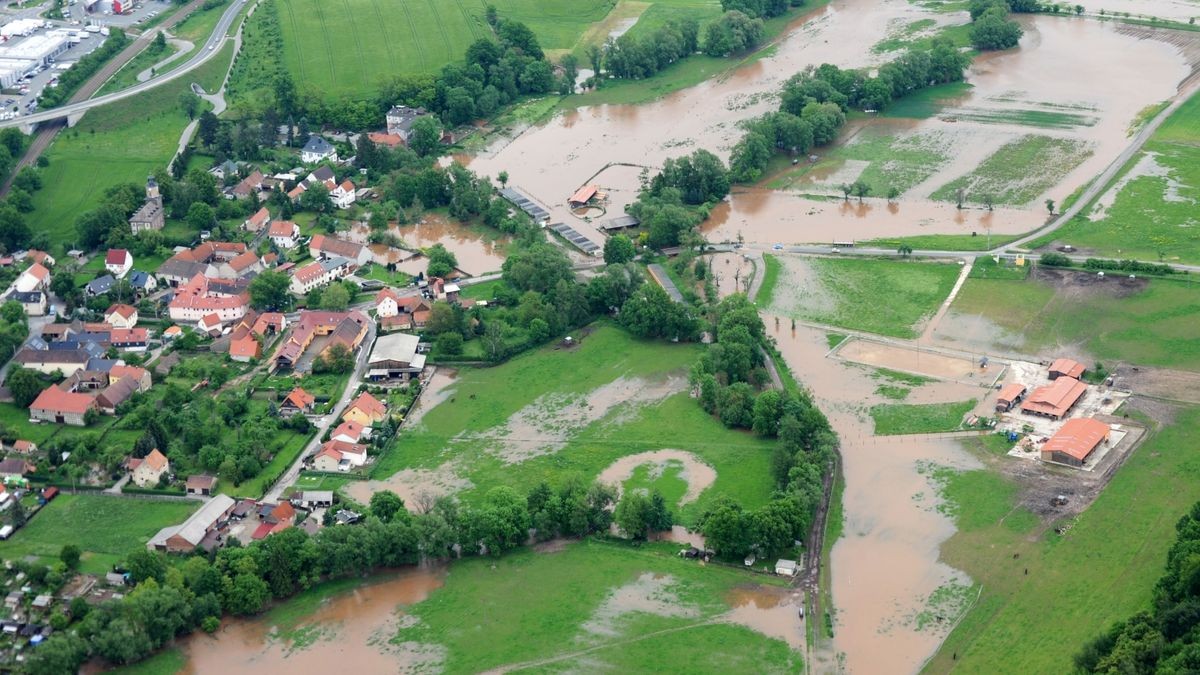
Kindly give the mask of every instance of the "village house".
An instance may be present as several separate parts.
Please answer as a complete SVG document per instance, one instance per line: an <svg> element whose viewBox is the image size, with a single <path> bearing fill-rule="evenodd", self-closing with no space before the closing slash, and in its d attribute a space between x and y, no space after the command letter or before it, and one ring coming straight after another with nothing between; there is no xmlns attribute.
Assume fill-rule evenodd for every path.
<svg viewBox="0 0 1200 675"><path fill-rule="evenodd" d="M361 444L333 439L323 444L320 449L314 456L312 465L314 470L330 472L347 471L351 468L365 465L367 457L367 447Z"/></svg>
<svg viewBox="0 0 1200 675"><path fill-rule="evenodd" d="M277 504L263 504L259 506L260 524L251 535L252 540L260 540L293 526L296 515L295 509L290 502L285 501Z"/></svg>
<svg viewBox="0 0 1200 675"><path fill-rule="evenodd" d="M119 406L132 398L139 390L139 383L131 378L123 378L114 382L110 380L109 386L102 391L96 396L95 401L101 412L107 415L115 415Z"/></svg>
<svg viewBox="0 0 1200 675"><path fill-rule="evenodd" d="M228 159L223 162L212 167L208 172L222 182L228 177L236 177L239 173L239 166L237 162Z"/></svg>
<svg viewBox="0 0 1200 675"><path fill-rule="evenodd" d="M266 338L280 333L286 325L286 319L283 314L272 312L258 314L251 310L232 328L229 351L230 358L235 361L246 362L256 359L261 358L263 342Z"/></svg>
<svg viewBox="0 0 1200 675"><path fill-rule="evenodd" d="M387 414L387 408L385 404L367 392L362 392L346 409L341 418L344 421L353 421L365 427L370 427L386 418Z"/></svg>
<svg viewBox="0 0 1200 675"><path fill-rule="evenodd" d="M327 508L333 505L333 491L298 491L289 496L289 501L293 506L307 510L311 510L319 508Z"/></svg>
<svg viewBox="0 0 1200 675"><path fill-rule="evenodd" d="M168 313L171 320L182 323L195 323L207 316L215 314L222 322L238 320L247 313L249 302L249 293L243 289L235 294L226 293L224 289L202 274L197 274L186 285L179 288L168 306Z"/></svg>
<svg viewBox="0 0 1200 675"><path fill-rule="evenodd" d="M17 439L13 444L11 449L18 454L31 455L38 453L38 446L33 441L21 439Z"/></svg>
<svg viewBox="0 0 1200 675"><path fill-rule="evenodd" d="M321 287L349 275L353 269L350 259L339 257L318 260L295 271L292 277L290 287L291 292L302 296L315 288Z"/></svg>
<svg viewBox="0 0 1200 675"><path fill-rule="evenodd" d="M157 281L153 275L139 270L133 270L128 277L128 282L138 297L143 297L154 292L157 288Z"/></svg>
<svg viewBox="0 0 1200 675"><path fill-rule="evenodd" d="M402 105L391 107L386 114L386 126L388 134L400 137L406 145L410 141L413 123L420 117L428 113L422 108L414 108Z"/></svg>
<svg viewBox="0 0 1200 675"><path fill-rule="evenodd" d="M47 252L36 249L30 249L27 253L28 258L31 262L40 264L46 267L52 267L56 264L56 260Z"/></svg>
<svg viewBox="0 0 1200 675"><path fill-rule="evenodd" d="M30 347L24 347L13 356L13 362L19 364L24 367L49 376L57 371L64 373L71 373L86 366L89 360L104 353L104 349L95 343L90 342L84 345L71 341L63 341L52 346L74 347L72 348L38 349Z"/></svg>
<svg viewBox="0 0 1200 675"><path fill-rule="evenodd" d="M108 293L116 283L116 278L110 274L106 274L89 282L85 287L85 294L89 297L96 297Z"/></svg>
<svg viewBox="0 0 1200 675"><path fill-rule="evenodd" d="M35 262L23 271L14 282L12 286L13 290L24 293L39 291L44 291L48 289L51 275L49 269L39 263Z"/></svg>
<svg viewBox="0 0 1200 675"><path fill-rule="evenodd" d="M197 331L211 335L217 335L222 334L223 324L221 317L216 313L211 313L202 317L197 323Z"/></svg>
<svg viewBox="0 0 1200 675"><path fill-rule="evenodd" d="M109 342L110 346L122 351L133 352L143 352L147 350L149 345L149 330L145 328L136 328L113 328L109 334Z"/></svg>
<svg viewBox="0 0 1200 675"><path fill-rule="evenodd" d="M268 234L273 244L278 248L282 250L289 250L293 248L297 245L300 234L299 226L294 222L290 221L275 221L269 226Z"/></svg>
<svg viewBox="0 0 1200 675"><path fill-rule="evenodd" d="M309 253L313 258L318 260L328 258L342 257L350 260L360 267L372 261L373 254L368 248L359 244L325 235L314 235L309 241Z"/></svg>
<svg viewBox="0 0 1200 675"><path fill-rule="evenodd" d="M355 444L369 435L369 430L361 424L351 421L345 421L336 428L330 435L330 440Z"/></svg>
<svg viewBox="0 0 1200 675"><path fill-rule="evenodd" d="M389 288L385 288L377 293L375 297L375 303L376 317L380 319L394 317L398 315L400 311L399 306L400 297L396 292Z"/></svg>
<svg viewBox="0 0 1200 675"><path fill-rule="evenodd" d="M350 180L345 180L330 191L330 198L335 207L342 209L347 209L355 203L356 197L356 189L354 184Z"/></svg>
<svg viewBox="0 0 1200 675"><path fill-rule="evenodd" d="M36 470L36 466L26 460L18 458L9 458L0 461L0 478L19 478Z"/></svg>
<svg viewBox="0 0 1200 675"><path fill-rule="evenodd" d="M1048 385L1036 388L1021 405L1022 412L1045 417L1055 420L1065 417L1071 409L1086 392L1086 384L1068 376L1060 376Z"/></svg>
<svg viewBox="0 0 1200 675"><path fill-rule="evenodd" d="M233 197L238 199L247 198L252 194L258 193L262 189L264 181L264 175L259 170L254 170L231 189L230 193Z"/></svg>
<svg viewBox="0 0 1200 675"><path fill-rule="evenodd" d="M1065 358L1059 358L1052 362L1048 370L1049 379L1055 380L1061 377L1067 377L1077 379L1081 379L1086 369L1084 365L1073 360Z"/></svg>
<svg viewBox="0 0 1200 675"><path fill-rule="evenodd" d="M45 316L49 307L46 293L39 291L22 292L13 290L3 297L7 301L12 301L20 304L24 313L28 316Z"/></svg>
<svg viewBox="0 0 1200 675"><path fill-rule="evenodd" d="M318 135L311 135L301 151L301 161L306 164L312 164L327 160L333 162L337 162L338 158L336 150L326 139Z"/></svg>
<svg viewBox="0 0 1200 675"><path fill-rule="evenodd" d="M382 146L393 149L405 144L405 139L398 134L387 133L383 132L368 132L368 139L377 146Z"/></svg>
<svg viewBox="0 0 1200 675"><path fill-rule="evenodd" d="M270 225L272 221L269 210L265 207L262 207L243 222L242 228L247 231L252 232L258 232Z"/></svg>
<svg viewBox="0 0 1200 675"><path fill-rule="evenodd" d="M219 542L219 532L236 505L233 498L223 494L218 494L206 502L181 525L164 527L147 544L147 549L176 553L190 553L199 547L208 550L215 548Z"/></svg>
<svg viewBox="0 0 1200 675"><path fill-rule="evenodd" d="M320 166L309 173L304 180L304 184L309 186L319 184L331 189L336 183L336 177L332 169L328 166Z"/></svg>
<svg viewBox="0 0 1200 675"><path fill-rule="evenodd" d="M129 222L132 234L136 235L146 231L161 231L165 224L165 214L163 202L158 184L153 176L147 178L146 189L146 197L142 206L130 217Z"/></svg>
<svg viewBox="0 0 1200 675"><path fill-rule="evenodd" d="M139 392L146 392L152 387L152 378L149 371L138 366L120 364L111 366L108 372L109 384L115 383L124 379L128 379L136 384L136 390Z"/></svg>
<svg viewBox="0 0 1200 675"><path fill-rule="evenodd" d="M201 496L210 496L215 494L215 490L218 480L216 476L197 474L187 477L185 489L188 495Z"/></svg>
<svg viewBox="0 0 1200 675"><path fill-rule="evenodd" d="M109 249L106 255L105 262L105 269L117 279L123 279L133 267L133 256L127 249Z"/></svg>
<svg viewBox="0 0 1200 675"><path fill-rule="evenodd" d="M293 204L298 202L300 198L307 190L307 186L303 183L299 183L287 192L287 197Z"/></svg>
<svg viewBox="0 0 1200 675"><path fill-rule="evenodd" d="M114 304L105 311L104 321L115 328L129 329L136 326L139 317L137 309L132 306L124 304Z"/></svg>
<svg viewBox="0 0 1200 675"><path fill-rule="evenodd" d="M315 396L310 394L300 387L296 387L284 398L279 407L279 414L285 417L289 417L296 414L307 414L312 412L315 404Z"/></svg>
<svg viewBox="0 0 1200 675"><path fill-rule="evenodd" d="M419 376L425 365L425 355L416 352L420 340L416 335L401 333L379 336L373 347L367 364L367 377L374 381L397 379L406 380Z"/></svg>
<svg viewBox="0 0 1200 675"><path fill-rule="evenodd" d="M331 336L325 346L325 351L336 344L344 345L351 351L357 349L367 333L370 320L365 314L357 311L342 312L312 311L302 311L291 333L275 353L276 368L293 369L316 336Z"/></svg>
<svg viewBox="0 0 1200 675"><path fill-rule="evenodd" d="M235 278L239 275L230 267L222 267L221 263L230 261L247 252L246 244L238 242L206 242L191 249L177 248L175 254L161 265L155 273L169 285L175 287L189 282L198 274L213 278Z"/></svg>
<svg viewBox="0 0 1200 675"><path fill-rule="evenodd" d="M52 385L41 392L29 408L31 418L59 424L67 424L77 426L86 426L85 417L89 410L94 410L98 408L96 401L93 397L86 394L65 391L57 386Z"/></svg>
<svg viewBox="0 0 1200 675"><path fill-rule="evenodd" d="M227 261L223 261L215 264L217 278L236 279L251 277L264 269L259 257L252 251L246 251Z"/></svg>
<svg viewBox="0 0 1200 675"><path fill-rule="evenodd" d="M1093 418L1073 418L1068 420L1062 426L1041 448L1041 460L1080 467L1101 444L1108 441L1111 426Z"/></svg>
<svg viewBox="0 0 1200 675"><path fill-rule="evenodd" d="M169 473L169 460L156 448L143 458L130 458L127 462L127 467L130 472L132 481L138 486L143 488L156 487L163 476Z"/></svg>

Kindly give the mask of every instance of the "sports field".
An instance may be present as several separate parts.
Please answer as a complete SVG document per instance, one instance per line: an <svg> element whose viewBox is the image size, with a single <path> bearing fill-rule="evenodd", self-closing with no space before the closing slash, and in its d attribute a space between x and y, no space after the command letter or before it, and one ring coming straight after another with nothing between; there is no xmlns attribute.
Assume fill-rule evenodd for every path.
<svg viewBox="0 0 1200 675"><path fill-rule="evenodd" d="M616 0L337 0L329 4L315 0L291 0L277 4L284 47L283 59L300 89L316 91L328 96L368 97L384 78L398 74L433 73L448 63L461 61L468 46L476 40L494 36L485 18L487 4L494 4L500 17L523 22L535 32L543 49L553 58L569 51L580 54L587 43L602 44L611 33L631 28L636 31L649 31L669 18L690 17L703 21L721 13L718 0L652 0L644 2Z"/></svg>

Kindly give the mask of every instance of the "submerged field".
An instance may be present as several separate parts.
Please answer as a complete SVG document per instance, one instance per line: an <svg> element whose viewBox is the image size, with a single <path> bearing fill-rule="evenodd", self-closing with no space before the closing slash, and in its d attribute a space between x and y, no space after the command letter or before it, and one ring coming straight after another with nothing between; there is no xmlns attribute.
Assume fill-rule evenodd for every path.
<svg viewBox="0 0 1200 675"><path fill-rule="evenodd" d="M771 313L817 323L897 337L916 337L920 324L931 316L948 295L960 270L957 265L880 259L828 258L800 258L792 256L778 256L778 277L768 298L761 294L757 301Z"/></svg>
<svg viewBox="0 0 1200 675"><path fill-rule="evenodd" d="M1190 409L1178 412L1173 424L1154 436L1125 462L1093 504L1074 521L1054 524L1070 526L1067 534L1059 535L1050 527L1030 533L1033 516L1017 505L1015 485L992 469L949 475L942 494L950 500L959 532L941 548L945 562L966 571L983 588L979 599L928 666L927 672L993 673L999 663L1012 672L1073 672L1071 657L1086 643L1114 623L1150 606L1152 589L1161 572L1177 520L1200 496L1200 441L1193 431L1200 423L1200 410ZM1034 629L1051 622L1055 630Z"/></svg>
<svg viewBox="0 0 1200 675"><path fill-rule="evenodd" d="M932 198L943 201L955 201L960 191L967 202L1029 207L1039 196L1058 184L1079 164L1090 156L1092 152L1085 141L1037 135L1026 135L1005 144L984 160L970 173L950 181L932 193Z"/></svg>
<svg viewBox="0 0 1200 675"><path fill-rule="evenodd" d="M110 570L111 565L142 546L162 527L181 522L199 506L198 502L182 501L155 501L111 496L62 494L48 505L7 541L0 542L0 556L7 560L16 560L30 554L48 560L57 560L63 545L75 542L83 551L81 571L102 575Z"/></svg>
<svg viewBox="0 0 1200 675"><path fill-rule="evenodd" d="M727 429L706 413L688 394L687 372L700 353L700 346L642 342L611 325L599 324L574 348L545 347L493 368L461 370L449 391L440 394L426 393L426 402L443 400L387 450L371 473L373 481L349 485L350 495L365 501L373 489L393 489L410 501L422 492L459 494L469 502L499 484L525 492L544 479L553 483L574 475L593 480L622 457L637 456L632 465L616 467L613 480L638 488L652 482L672 495L682 522L689 523L718 494L731 495L750 508L766 502L772 488L768 467L772 443L746 433ZM691 488L691 499L682 499L681 481Z"/></svg>
<svg viewBox="0 0 1200 675"><path fill-rule="evenodd" d="M1200 219L1197 215L1197 204L1200 199L1200 96L1194 95L1159 128L1142 151L1131 160L1116 183L1099 201L1056 232L1038 241L1035 245L1070 244L1082 250L1104 256L1196 263L1200 261Z"/></svg>
<svg viewBox="0 0 1200 675"><path fill-rule="evenodd" d="M332 665L347 659L372 672L482 672L490 669L546 672L611 671L670 672L687 663L703 663L706 671L783 673L802 671L803 626L797 617L796 596L773 578L753 575L739 568L708 566L678 557L678 545L652 544L635 548L591 540L518 551L499 559L471 558L428 570L408 570L381 575L366 582L348 580L316 587L253 621L230 623L216 638L193 636L184 650L192 670L263 668L285 669L298 660L308 665Z"/></svg>
<svg viewBox="0 0 1200 675"><path fill-rule="evenodd" d="M1200 350L1195 329L1200 321L1200 287L1189 280L1099 278L1094 275L1041 268L1027 280L969 278L937 331L938 337L984 346L993 345L1027 353L1050 354L1063 349L1080 349L1096 360L1200 370Z"/></svg>

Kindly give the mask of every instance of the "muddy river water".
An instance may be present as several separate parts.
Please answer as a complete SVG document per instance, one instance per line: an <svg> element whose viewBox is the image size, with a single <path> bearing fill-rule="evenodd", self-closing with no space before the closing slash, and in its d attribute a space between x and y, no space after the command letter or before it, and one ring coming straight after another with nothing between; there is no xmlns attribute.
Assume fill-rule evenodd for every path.
<svg viewBox="0 0 1200 675"><path fill-rule="evenodd" d="M710 240L734 240L740 235L749 242L819 242L912 234L989 232L1003 234L1028 231L1045 221L1041 198L1022 208L959 212L950 204L930 202L923 195L972 169L1007 142L1027 133L1079 140L1092 152L1044 195L1060 201L1119 156L1127 141L1127 128L1141 109L1171 97L1190 70L1183 55L1174 46L1124 33L1109 24L1086 19L1038 15L1020 17L1026 33L1019 49L978 58L966 78L973 87L959 105L993 114L988 124L934 118L920 122L916 131L948 129L956 138L949 163L898 205L876 200L861 205L810 199L795 193L763 189L737 190L703 227ZM664 160L703 147L724 158L741 134L738 123L776 108L775 94L785 79L805 67L827 62L848 68L878 65L892 55L873 53L869 47L911 21L930 17L941 23L965 21L965 14L932 13L903 0L846 0L832 3L797 22L771 55L712 80L644 105L601 105L566 112L513 138L497 141L487 152L470 160L473 169L494 176L506 170L513 184L551 208L553 221L565 221L595 241L603 241L593 224L572 216L564 201L581 185L595 183L609 193L608 216L618 215L636 196L640 169L660 167ZM1087 123L1065 128L1047 128L1001 123L995 115L1030 109L1077 112Z"/></svg>

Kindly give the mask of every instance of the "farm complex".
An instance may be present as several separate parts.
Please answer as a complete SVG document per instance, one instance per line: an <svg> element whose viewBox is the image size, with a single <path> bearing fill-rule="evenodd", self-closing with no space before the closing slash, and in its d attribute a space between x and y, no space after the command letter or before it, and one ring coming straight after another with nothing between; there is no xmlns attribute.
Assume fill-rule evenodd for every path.
<svg viewBox="0 0 1200 675"><path fill-rule="evenodd" d="M1195 236L1200 136L1200 6L1181 0L1127 2L812 0L214 0L172 3L44 1L0 7L0 595L0 670L17 673L286 671L437 672L1190 672L1196 669L1196 590L1186 575L1200 499L1200 241Z"/></svg>

